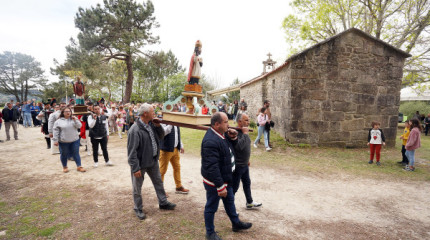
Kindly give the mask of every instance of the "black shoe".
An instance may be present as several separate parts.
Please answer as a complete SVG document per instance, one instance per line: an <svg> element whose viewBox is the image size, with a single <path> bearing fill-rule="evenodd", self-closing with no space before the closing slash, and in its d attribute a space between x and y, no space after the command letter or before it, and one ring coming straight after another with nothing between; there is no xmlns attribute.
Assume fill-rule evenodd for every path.
<svg viewBox="0 0 430 240"><path fill-rule="evenodd" d="M167 201L167 203L163 205L159 205L160 210L161 209L168 210L174 210L174 209L176 206L176 204L172 203Z"/></svg>
<svg viewBox="0 0 430 240"><path fill-rule="evenodd" d="M140 210L134 209L136 215L140 220L144 220L146 217L146 215L142 212L144 211Z"/></svg>
<svg viewBox="0 0 430 240"><path fill-rule="evenodd" d="M398 164L404 164L404 162L403 161L399 161L399 162L396 163Z"/></svg>
<svg viewBox="0 0 430 240"><path fill-rule="evenodd" d="M241 230L245 230L250 228L252 227L252 223L248 223L240 221L238 222L240 223L234 224L233 224L232 228L233 232L237 232Z"/></svg>
<svg viewBox="0 0 430 240"><path fill-rule="evenodd" d="M373 164L373 160L371 160L367 163L372 164Z"/></svg>
<svg viewBox="0 0 430 240"><path fill-rule="evenodd" d="M215 232L209 235L206 235L206 239L209 240L222 240Z"/></svg>

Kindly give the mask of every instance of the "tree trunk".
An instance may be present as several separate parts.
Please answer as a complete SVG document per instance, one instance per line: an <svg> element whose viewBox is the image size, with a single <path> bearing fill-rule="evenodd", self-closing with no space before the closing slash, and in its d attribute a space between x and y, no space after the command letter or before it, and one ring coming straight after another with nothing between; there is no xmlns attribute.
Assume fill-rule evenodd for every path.
<svg viewBox="0 0 430 240"><path fill-rule="evenodd" d="M130 53L129 57L128 55L125 60L127 69L127 76L125 93L124 100L124 104L127 103L129 103L131 98L133 83L133 73L132 58Z"/></svg>

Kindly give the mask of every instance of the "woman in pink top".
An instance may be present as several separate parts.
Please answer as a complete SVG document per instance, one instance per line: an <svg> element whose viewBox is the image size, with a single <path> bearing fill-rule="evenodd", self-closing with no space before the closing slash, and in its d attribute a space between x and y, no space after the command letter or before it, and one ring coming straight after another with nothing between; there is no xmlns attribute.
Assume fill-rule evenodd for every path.
<svg viewBox="0 0 430 240"><path fill-rule="evenodd" d="M264 136L266 151L270 151L271 149L269 145L268 138L268 132L265 127L266 124L270 124L270 120L268 116L267 115L267 109L263 107L262 109L261 107L260 113L257 118L258 124L259 124L258 131L258 135L255 141L253 146L256 148L258 147L257 144L260 139L262 134L264 134Z"/></svg>
<svg viewBox="0 0 430 240"><path fill-rule="evenodd" d="M421 124L420 123L418 119L412 119L411 121L412 123L410 128L411 130L405 147L406 149L406 155L409 161L409 166L408 164L405 168L406 171L414 171L415 169L414 164L415 150L419 148L421 146L420 141L420 134L422 130Z"/></svg>

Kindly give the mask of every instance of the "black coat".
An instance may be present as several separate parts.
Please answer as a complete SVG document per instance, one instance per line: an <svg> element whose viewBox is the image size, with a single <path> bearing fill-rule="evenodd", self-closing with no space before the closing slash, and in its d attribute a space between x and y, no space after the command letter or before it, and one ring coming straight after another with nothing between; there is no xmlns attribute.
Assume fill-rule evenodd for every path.
<svg viewBox="0 0 430 240"><path fill-rule="evenodd" d="M10 114L10 110L7 107L3 109L2 112L4 122L6 122L13 121L11 122L17 121L19 117L19 113L17 109L15 108L11 108L12 114Z"/></svg>
<svg viewBox="0 0 430 240"><path fill-rule="evenodd" d="M206 133L203 139L201 147L201 152L202 160L201 173L204 178L214 183L217 188L221 187L224 183L228 184L232 182L232 169L231 154L234 153L234 146L237 142L237 140L233 141L227 138L223 139L219 136L210 128Z"/></svg>

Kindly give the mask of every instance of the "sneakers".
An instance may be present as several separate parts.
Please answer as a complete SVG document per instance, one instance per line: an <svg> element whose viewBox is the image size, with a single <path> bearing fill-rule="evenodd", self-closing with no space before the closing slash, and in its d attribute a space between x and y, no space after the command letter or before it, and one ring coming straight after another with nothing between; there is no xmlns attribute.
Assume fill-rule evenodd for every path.
<svg viewBox="0 0 430 240"><path fill-rule="evenodd" d="M258 147L255 143L253 144L254 148L258 148Z"/></svg>
<svg viewBox="0 0 430 240"><path fill-rule="evenodd" d="M86 172L86 170L81 166L79 167L77 167L77 171L80 172Z"/></svg>
<svg viewBox="0 0 430 240"><path fill-rule="evenodd" d="M209 240L222 240L215 232L209 235L206 235L206 239Z"/></svg>
<svg viewBox="0 0 430 240"><path fill-rule="evenodd" d="M167 203L163 205L159 205L159 209L170 210L174 210L174 209L176 206L176 204L172 203L167 201Z"/></svg>
<svg viewBox="0 0 430 240"><path fill-rule="evenodd" d="M63 167L63 173L68 173L69 171L67 167Z"/></svg>
<svg viewBox="0 0 430 240"><path fill-rule="evenodd" d="M179 188L176 188L176 193L179 194L188 194L189 192L189 190L184 188L183 186Z"/></svg>
<svg viewBox="0 0 430 240"><path fill-rule="evenodd" d="M402 170L409 171L413 171L416 169L412 166L408 166L408 165Z"/></svg>
<svg viewBox="0 0 430 240"><path fill-rule="evenodd" d="M95 162L93 166L95 167L93 168L97 168L98 166L98 162Z"/></svg>
<svg viewBox="0 0 430 240"><path fill-rule="evenodd" d="M269 147L268 147L267 146L266 151L269 151L273 149Z"/></svg>
<svg viewBox="0 0 430 240"><path fill-rule="evenodd" d="M378 160L376 163L377 166L380 166L381 164Z"/></svg>
<svg viewBox="0 0 430 240"><path fill-rule="evenodd" d="M145 212L144 214L142 210L134 209L136 215L140 220L144 220L146 217Z"/></svg>
<svg viewBox="0 0 430 240"><path fill-rule="evenodd" d="M371 160L367 163L372 164L373 164L373 160Z"/></svg>
<svg viewBox="0 0 430 240"><path fill-rule="evenodd" d="M104 164L107 166L113 166L113 163L110 161L109 161Z"/></svg>
<svg viewBox="0 0 430 240"><path fill-rule="evenodd" d="M239 221L239 223L235 224L232 225L232 228L233 232L237 232L239 231L248 229L252 227L252 223L250 223Z"/></svg>
<svg viewBox="0 0 430 240"><path fill-rule="evenodd" d="M252 203L248 203L246 204L246 208L247 210L255 208L258 208L262 206L262 203L260 203L253 201Z"/></svg>

